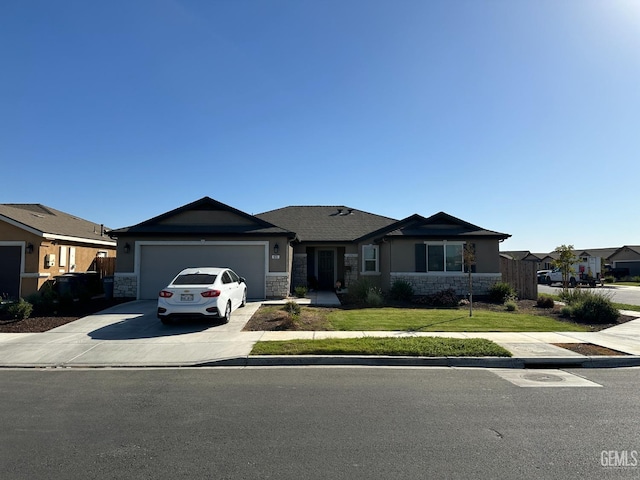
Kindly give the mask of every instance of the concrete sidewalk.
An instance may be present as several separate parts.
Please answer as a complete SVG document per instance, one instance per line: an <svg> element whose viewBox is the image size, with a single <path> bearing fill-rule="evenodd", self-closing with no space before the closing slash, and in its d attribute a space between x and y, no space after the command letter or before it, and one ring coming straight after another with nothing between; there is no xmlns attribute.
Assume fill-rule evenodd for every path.
<svg viewBox="0 0 640 480"><path fill-rule="evenodd" d="M600 332L538 332L520 333L484 332L480 333L442 332L427 333L383 331L367 332L289 332L243 332L242 328L263 302L249 302L246 307L234 311L230 324L216 325L206 322L192 322L181 325L165 326L155 317L156 301L135 301L120 305L43 333L0 333L0 367L156 367L218 365L427 365L517 367L536 365L591 366L625 366L640 365L640 318ZM459 338L484 338L493 341L512 352L513 358L451 358L340 356L257 357L249 355L256 341L305 339L365 337L381 337L425 336ZM629 354L625 356L601 357L587 357L553 345L553 343L591 343ZM336 296L319 292L297 301L304 304L321 305L338 305ZM640 312L624 312L639 317Z"/></svg>

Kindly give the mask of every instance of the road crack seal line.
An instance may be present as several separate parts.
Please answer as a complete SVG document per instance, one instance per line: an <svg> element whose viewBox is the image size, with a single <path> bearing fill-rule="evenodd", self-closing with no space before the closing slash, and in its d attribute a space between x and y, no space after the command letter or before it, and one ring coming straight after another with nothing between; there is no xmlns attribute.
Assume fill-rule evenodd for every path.
<svg viewBox="0 0 640 480"><path fill-rule="evenodd" d="M489 430L495 434L497 438L503 439L504 437L505 436L498 431L492 428L489 428Z"/></svg>

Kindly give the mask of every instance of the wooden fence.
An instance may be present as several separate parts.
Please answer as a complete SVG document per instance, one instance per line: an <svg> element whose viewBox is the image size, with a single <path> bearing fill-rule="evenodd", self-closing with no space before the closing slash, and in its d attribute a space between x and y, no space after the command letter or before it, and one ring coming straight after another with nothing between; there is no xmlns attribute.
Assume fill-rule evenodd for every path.
<svg viewBox="0 0 640 480"><path fill-rule="evenodd" d="M503 282L509 283L517 292L519 299L525 299L536 300L538 295L537 280L537 263L533 261L517 260L512 260L504 257L500 257L502 278Z"/></svg>
<svg viewBox="0 0 640 480"><path fill-rule="evenodd" d="M97 271L100 279L104 278L106 276L110 276L114 275L115 269L115 265L116 257L95 257L95 271Z"/></svg>

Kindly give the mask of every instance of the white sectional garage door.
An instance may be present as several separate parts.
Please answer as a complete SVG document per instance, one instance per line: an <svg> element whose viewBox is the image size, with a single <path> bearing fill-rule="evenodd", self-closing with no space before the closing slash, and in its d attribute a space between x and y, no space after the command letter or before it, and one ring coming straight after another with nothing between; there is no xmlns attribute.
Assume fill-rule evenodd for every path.
<svg viewBox="0 0 640 480"><path fill-rule="evenodd" d="M139 261L140 299L157 299L158 292L169 283L178 272L185 268L202 266L221 267L228 267L246 279L249 299L264 299L266 292L266 250L264 244L187 244L162 242L162 244L141 244Z"/></svg>

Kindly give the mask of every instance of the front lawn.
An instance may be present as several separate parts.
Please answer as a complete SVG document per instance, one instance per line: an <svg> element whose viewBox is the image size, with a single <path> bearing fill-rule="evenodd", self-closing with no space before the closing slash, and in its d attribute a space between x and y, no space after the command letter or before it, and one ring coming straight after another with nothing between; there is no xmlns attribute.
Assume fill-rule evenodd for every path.
<svg viewBox="0 0 640 480"><path fill-rule="evenodd" d="M250 355L365 355L388 356L456 357L510 357L511 353L493 342L483 339L463 339L420 337L385 338L363 337L365 338L347 339L295 340L257 342Z"/></svg>
<svg viewBox="0 0 640 480"><path fill-rule="evenodd" d="M589 331L586 327L574 323L559 321L550 317L525 313L499 312L488 310L475 310L471 318L467 310L457 309L425 309L384 307L380 308L349 310L335 310L329 313L327 319L333 330L391 330L433 332L496 332L557 331Z"/></svg>
<svg viewBox="0 0 640 480"><path fill-rule="evenodd" d="M302 307L299 317L292 317L280 306L265 306L260 308L247 324L245 330L259 331L264 330L303 330L312 331L335 330L368 331L380 330L384 331L455 332L506 332L543 331L589 331L590 327L567 321L563 321L553 316L550 310L537 309L530 307L528 311L507 312L500 306L481 308L474 308L473 316L469 317L468 309L399 308L395 307L344 309L338 308Z"/></svg>

